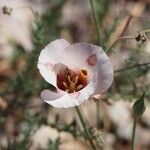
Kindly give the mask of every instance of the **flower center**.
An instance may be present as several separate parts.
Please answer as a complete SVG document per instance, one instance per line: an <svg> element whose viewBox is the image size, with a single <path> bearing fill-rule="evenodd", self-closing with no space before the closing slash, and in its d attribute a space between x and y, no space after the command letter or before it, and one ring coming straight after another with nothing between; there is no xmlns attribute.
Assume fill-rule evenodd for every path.
<svg viewBox="0 0 150 150"><path fill-rule="evenodd" d="M57 74L57 85L59 89L66 91L69 93L77 92L78 91L84 88L88 83L88 74L87 70L84 70L84 69L74 72L76 71L71 70L68 68L66 68L66 69L62 71Z"/></svg>

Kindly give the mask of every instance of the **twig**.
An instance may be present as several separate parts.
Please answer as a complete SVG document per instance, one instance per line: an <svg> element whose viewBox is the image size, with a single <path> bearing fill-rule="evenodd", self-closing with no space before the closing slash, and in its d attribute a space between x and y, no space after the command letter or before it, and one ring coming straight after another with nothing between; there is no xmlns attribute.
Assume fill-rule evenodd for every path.
<svg viewBox="0 0 150 150"><path fill-rule="evenodd" d="M134 121L132 133L132 139L131 144L132 150L135 150L135 134L137 122L137 119L139 118L135 117L134 116Z"/></svg>
<svg viewBox="0 0 150 150"><path fill-rule="evenodd" d="M131 20L132 20L133 16L131 15L129 15L126 23L122 32L119 37L123 36L125 33L129 25Z"/></svg>
<svg viewBox="0 0 150 150"><path fill-rule="evenodd" d="M136 40L137 34L129 36L124 36L120 37L114 41L107 51L105 52L109 52L116 43L121 40L128 39L132 39ZM147 29L143 30L139 32L138 33L139 37L140 36L142 36L139 34L144 33L144 34L150 32L150 29ZM141 37L141 38L142 38L143 37ZM140 38L140 40L141 40L141 39Z"/></svg>
<svg viewBox="0 0 150 150"><path fill-rule="evenodd" d="M96 103L96 117L97 123L97 127L100 127L101 119L100 112L99 99Z"/></svg>
<svg viewBox="0 0 150 150"><path fill-rule="evenodd" d="M131 69L138 67L149 66L150 64L150 62L146 62L148 63L139 64L135 64L135 65L124 68L115 70L114 72L117 73L125 71Z"/></svg>
<svg viewBox="0 0 150 150"><path fill-rule="evenodd" d="M123 36L119 38L114 41L110 47L106 52L109 52L114 46L118 41L126 39L135 39L135 36Z"/></svg>
<svg viewBox="0 0 150 150"><path fill-rule="evenodd" d="M96 150L96 148L93 142L90 131L89 130L86 123L83 118L83 115L78 106L75 107L75 108L78 115L81 123L84 129L84 131L92 148L94 150Z"/></svg>

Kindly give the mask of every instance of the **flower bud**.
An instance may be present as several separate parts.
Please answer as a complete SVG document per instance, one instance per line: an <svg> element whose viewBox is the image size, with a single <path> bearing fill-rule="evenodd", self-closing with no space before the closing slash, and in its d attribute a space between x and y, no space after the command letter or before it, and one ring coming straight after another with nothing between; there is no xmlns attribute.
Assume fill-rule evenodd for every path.
<svg viewBox="0 0 150 150"><path fill-rule="evenodd" d="M133 114L135 117L139 117L142 116L146 108L144 101L145 96L145 92L143 92L142 96L136 101L135 102L132 109Z"/></svg>
<svg viewBox="0 0 150 150"><path fill-rule="evenodd" d="M11 15L13 9L11 7L3 6L2 10L3 14L10 15Z"/></svg>
<svg viewBox="0 0 150 150"><path fill-rule="evenodd" d="M138 32L138 33L135 38L135 40L139 42L140 41L143 43L147 41L147 37L145 33L143 32Z"/></svg>

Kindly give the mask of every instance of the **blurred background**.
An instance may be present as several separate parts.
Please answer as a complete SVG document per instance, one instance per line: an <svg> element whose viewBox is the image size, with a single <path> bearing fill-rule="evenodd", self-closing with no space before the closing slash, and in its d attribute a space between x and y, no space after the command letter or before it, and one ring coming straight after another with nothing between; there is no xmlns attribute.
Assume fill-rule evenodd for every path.
<svg viewBox="0 0 150 150"><path fill-rule="evenodd" d="M73 108L69 109L56 109L45 103L40 98L40 93L43 89L52 87L41 77L37 68L37 60L40 52L49 42L58 38L64 38L71 43L80 42L89 42L98 44L91 8L89 0L0 0L0 150L90 150L90 147L84 138L82 127L79 122L77 115ZM89 101L80 106L81 107L90 126L94 133L95 141L101 150L131 150L130 145L133 122L133 118L131 110L134 102L142 93L142 91L146 91L146 110L144 114L138 121L136 133L136 150L150 150L150 58L150 47L149 34L146 34L146 41L143 42L134 40L122 40L115 45L108 54L113 64L115 73L114 81L110 89L104 94L99 102ZM132 36L145 29L150 29L150 0L144 0L138 1L136 0L94 0L95 11L98 21L100 32L101 47L107 50L118 37L128 35Z"/></svg>

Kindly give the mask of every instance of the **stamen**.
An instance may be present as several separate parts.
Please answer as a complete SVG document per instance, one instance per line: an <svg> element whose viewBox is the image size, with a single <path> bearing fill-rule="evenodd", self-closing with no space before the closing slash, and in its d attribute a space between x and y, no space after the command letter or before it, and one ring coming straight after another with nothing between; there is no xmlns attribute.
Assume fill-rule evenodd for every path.
<svg viewBox="0 0 150 150"><path fill-rule="evenodd" d="M69 83L71 83L71 79L70 75L67 75L67 80L68 78Z"/></svg>
<svg viewBox="0 0 150 150"><path fill-rule="evenodd" d="M83 69L76 72L72 70L69 69L69 67L66 71L65 69L64 72L60 72L57 76L57 84L60 89L65 91L69 93L73 93L78 91L84 88L88 83L87 78L89 77L87 76L88 74L87 70L85 70Z"/></svg>
<svg viewBox="0 0 150 150"><path fill-rule="evenodd" d="M77 85L77 90L79 90L83 88L83 85L79 85L78 87Z"/></svg>
<svg viewBox="0 0 150 150"><path fill-rule="evenodd" d="M67 82L63 82L63 85L67 88L68 88L67 84L65 83Z"/></svg>
<svg viewBox="0 0 150 150"><path fill-rule="evenodd" d="M79 83L78 82L79 76L76 76L75 79L75 84Z"/></svg>
<svg viewBox="0 0 150 150"><path fill-rule="evenodd" d="M71 82L69 86L69 92L72 93L72 92L76 91L76 84L73 82Z"/></svg>

